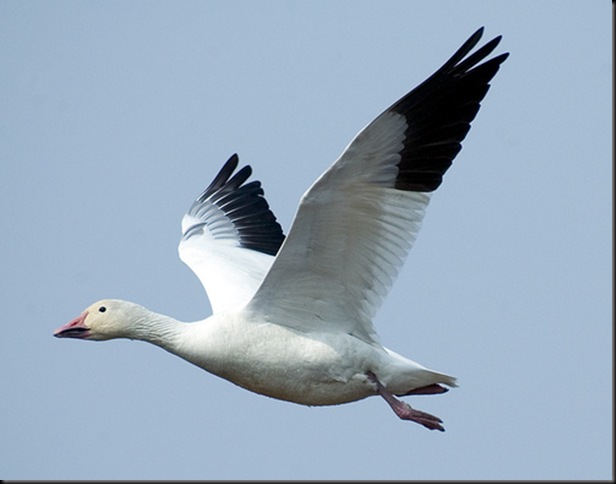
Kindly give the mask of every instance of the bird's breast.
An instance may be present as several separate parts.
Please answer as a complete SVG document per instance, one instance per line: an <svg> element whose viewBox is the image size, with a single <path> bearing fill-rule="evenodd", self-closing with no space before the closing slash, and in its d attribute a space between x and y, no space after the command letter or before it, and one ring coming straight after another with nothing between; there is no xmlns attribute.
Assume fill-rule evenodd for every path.
<svg viewBox="0 0 616 484"><path fill-rule="evenodd" d="M242 324L238 322L211 329L201 343L198 338L192 338L192 349L181 356L208 371L251 391L279 399L307 405L328 405L344 403L361 399L374 393L373 384L367 380L366 373L370 366L371 346L349 335L341 334L313 334L303 333L274 324L266 323L252 323Z"/></svg>

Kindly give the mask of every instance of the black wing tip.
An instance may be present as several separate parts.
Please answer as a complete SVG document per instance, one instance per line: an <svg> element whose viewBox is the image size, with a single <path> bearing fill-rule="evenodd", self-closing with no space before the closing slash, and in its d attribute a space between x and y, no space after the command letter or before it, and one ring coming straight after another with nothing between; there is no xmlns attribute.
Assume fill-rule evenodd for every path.
<svg viewBox="0 0 616 484"><path fill-rule="evenodd" d="M239 163L239 157L237 153L233 153L227 160L223 165L223 166L220 171L222 172L228 168L232 171L234 171L237 167Z"/></svg>
<svg viewBox="0 0 616 484"><path fill-rule="evenodd" d="M203 191L190 208L189 213L201 221L187 229L183 236L187 239L199 229L207 228L209 207L213 209L222 211L238 232L238 244L242 247L272 255L276 254L285 238L283 231L264 196L264 191L261 186L261 182L257 180L247 181L252 174L252 169L250 165L246 165L235 171L239 165L239 157L235 152L225 163L208 187Z"/></svg>
<svg viewBox="0 0 616 484"><path fill-rule="evenodd" d="M471 50L478 44L481 39L483 35L485 30L485 26L481 26L470 36L456 52L456 54L463 51L467 53Z"/></svg>
<svg viewBox="0 0 616 484"><path fill-rule="evenodd" d="M473 33L455 52L426 82L436 77L450 73L457 70L466 71L476 65L493 52L502 40L502 35L496 36L471 54L471 52L479 43L486 27L482 26Z"/></svg>
<svg viewBox="0 0 616 484"><path fill-rule="evenodd" d="M233 153L227 160L223 165L219 172L216 176L215 179L223 173L227 174L227 180L232 173L236 170L239 163L239 157L237 153Z"/></svg>
<svg viewBox="0 0 616 484"><path fill-rule="evenodd" d="M473 33L438 70L414 89L397 101L389 110L404 116L409 126L398 166L399 171L395 183L395 188L406 191L431 192L439 187L446 172L461 149L461 143L468 133L471 124L479 110L480 104L487 93L492 79L510 54L506 52L485 60L495 49L502 39L502 35L497 36L475 50L485 30L483 26Z"/></svg>
<svg viewBox="0 0 616 484"><path fill-rule="evenodd" d="M504 53L500 54L492 59L490 60L492 61L499 64L503 63L510 55L509 51Z"/></svg>
<svg viewBox="0 0 616 484"><path fill-rule="evenodd" d="M481 26L468 38L464 45L471 44L471 49L478 44L482 37L485 31L485 26ZM490 40L486 45L493 44L494 49L499 43L502 39L502 34L499 35Z"/></svg>
<svg viewBox="0 0 616 484"><path fill-rule="evenodd" d="M479 42L485 30L485 26L481 26L471 35L467 41L468 42L473 41L473 45L474 45Z"/></svg>
<svg viewBox="0 0 616 484"><path fill-rule="evenodd" d="M450 58L439 71L450 70L445 67L452 69L459 68L465 72L475 66L493 52L500 43L502 39L502 35L498 35L487 42L471 54L471 51L479 44L485 28L482 26L473 34L469 38ZM502 54L497 57L500 58ZM506 55L501 61L505 59ZM492 62L494 59L490 59Z"/></svg>

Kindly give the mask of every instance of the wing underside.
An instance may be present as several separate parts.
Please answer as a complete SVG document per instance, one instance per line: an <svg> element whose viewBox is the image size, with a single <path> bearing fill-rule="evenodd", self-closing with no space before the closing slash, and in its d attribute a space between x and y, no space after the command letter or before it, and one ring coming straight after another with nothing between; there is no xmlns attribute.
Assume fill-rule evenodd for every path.
<svg viewBox="0 0 616 484"><path fill-rule="evenodd" d="M234 174L238 164L238 155L233 155L225 164L213 181L195 201L182 221L182 237L179 247L180 258L190 267L200 280L208 295L214 313L230 309L236 309L246 304L254 294L273 261L284 239L284 235L265 198L259 180L245 183L251 174L251 168L247 165Z"/></svg>

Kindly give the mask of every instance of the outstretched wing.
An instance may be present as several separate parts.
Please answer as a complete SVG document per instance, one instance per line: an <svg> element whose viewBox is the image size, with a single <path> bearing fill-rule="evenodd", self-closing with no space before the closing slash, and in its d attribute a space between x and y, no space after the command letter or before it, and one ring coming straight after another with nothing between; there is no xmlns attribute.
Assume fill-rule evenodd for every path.
<svg viewBox="0 0 616 484"><path fill-rule="evenodd" d="M251 176L251 166L245 166L233 175L238 163L238 157L234 154L225 164L213 181L195 201L182 219L182 238L179 245L180 259L189 266L200 280L207 293L214 313L229 309L236 309L247 303L254 294L270 267L284 239L283 231L269 207L259 181L244 182Z"/></svg>
<svg viewBox="0 0 616 484"><path fill-rule="evenodd" d="M456 156L494 76L508 54L500 55L480 64L495 48L500 40L499 36L468 56L482 35L483 27L470 37L464 44L438 71L380 115L357 135L333 164L304 195L287 238L259 289L247 307L281 324L302 330L346 332L370 342L377 340L372 320L398 273L418 233L432 192L441 184L442 178Z"/></svg>

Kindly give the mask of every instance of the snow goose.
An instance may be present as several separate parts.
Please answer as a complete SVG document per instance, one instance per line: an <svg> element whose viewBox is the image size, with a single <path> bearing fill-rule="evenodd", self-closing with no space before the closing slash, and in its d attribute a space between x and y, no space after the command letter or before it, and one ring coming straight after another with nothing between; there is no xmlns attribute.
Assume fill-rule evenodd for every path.
<svg viewBox="0 0 616 484"><path fill-rule="evenodd" d="M88 307L81 315L55 331L56 337L95 340L126 338L148 341L214 374L253 392L304 405L332 405L355 401L374 395L381 395L399 418L419 423L429 429L444 430L441 419L413 408L396 397L419 394L440 394L457 385L454 377L429 369L380 345L372 321L416 238L431 195L456 156L495 74L508 52L482 62L498 46L500 35L470 54L482 36L483 28L474 33L440 69L360 131L338 158L304 194L287 238L269 207L259 181L248 181L252 171L248 165L237 171L238 157L233 155L183 218L179 255L201 281L211 301L213 315L196 323L183 323L130 302L104 299Z"/></svg>

